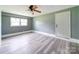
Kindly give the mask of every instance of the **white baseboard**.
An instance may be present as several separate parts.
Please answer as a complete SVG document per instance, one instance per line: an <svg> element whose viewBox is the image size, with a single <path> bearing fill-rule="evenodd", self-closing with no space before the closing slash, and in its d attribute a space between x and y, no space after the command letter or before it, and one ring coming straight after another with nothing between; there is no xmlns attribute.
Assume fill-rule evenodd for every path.
<svg viewBox="0 0 79 59"><path fill-rule="evenodd" d="M25 33L34 32L42 34L48 36L60 39L65 40L70 42L79 43L79 39L68 38L70 39L58 37L54 34L51 34L39 31L29 30L30 31L26 31L15 33L4 35L2 35L2 38L11 36L16 35L22 34Z"/></svg>
<svg viewBox="0 0 79 59"><path fill-rule="evenodd" d="M79 45L79 39L68 38L56 37L58 36L54 37L60 39L65 40L71 42L78 43Z"/></svg>
<svg viewBox="0 0 79 59"><path fill-rule="evenodd" d="M55 37L55 35L53 34L51 34L43 32L38 31L34 31L34 32L42 34L48 36Z"/></svg>
<svg viewBox="0 0 79 59"><path fill-rule="evenodd" d="M27 31L26 31L15 33L10 34L2 35L2 38L12 36L21 34L26 33L33 32L33 30L29 30Z"/></svg>
<svg viewBox="0 0 79 59"><path fill-rule="evenodd" d="M44 35L49 36L60 39L65 40L70 42L79 43L79 39L67 38L69 39L66 38L58 37L54 34L51 34L39 31L35 31L33 32L39 33Z"/></svg>

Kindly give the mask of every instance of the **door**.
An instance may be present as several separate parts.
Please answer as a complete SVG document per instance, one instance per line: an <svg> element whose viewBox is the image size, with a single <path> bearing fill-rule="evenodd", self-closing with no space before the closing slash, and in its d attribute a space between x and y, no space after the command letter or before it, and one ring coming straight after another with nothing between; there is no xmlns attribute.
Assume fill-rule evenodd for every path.
<svg viewBox="0 0 79 59"><path fill-rule="evenodd" d="M55 16L55 24L56 36L67 38L70 38L70 11L63 11L65 12L56 13Z"/></svg>

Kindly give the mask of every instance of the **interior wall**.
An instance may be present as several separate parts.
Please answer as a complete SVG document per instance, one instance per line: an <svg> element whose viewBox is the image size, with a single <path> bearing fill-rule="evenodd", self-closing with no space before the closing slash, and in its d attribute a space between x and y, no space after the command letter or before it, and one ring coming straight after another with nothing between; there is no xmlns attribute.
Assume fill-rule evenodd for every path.
<svg viewBox="0 0 79 59"><path fill-rule="evenodd" d="M54 14L50 13L52 14L48 14L36 17L32 20L34 20L34 30L44 32L51 34L55 34L55 18Z"/></svg>
<svg viewBox="0 0 79 59"><path fill-rule="evenodd" d="M1 9L0 11L0 46L1 44Z"/></svg>
<svg viewBox="0 0 79 59"><path fill-rule="evenodd" d="M14 33L26 31L28 30L32 30L33 25L32 27L32 25L33 21L31 17L30 17L19 15L9 13L3 12L2 13L1 17L2 15L2 35ZM10 24L10 17L14 17L21 18L28 19L28 25L26 26L21 26L11 27Z"/></svg>
<svg viewBox="0 0 79 59"><path fill-rule="evenodd" d="M72 38L76 38L79 39L79 6L77 7L75 7L71 9L71 25L72 25L71 27L72 31L71 29L72 37Z"/></svg>
<svg viewBox="0 0 79 59"><path fill-rule="evenodd" d="M38 17L36 17L32 19L34 20L34 29L35 29L35 31L41 31L41 32L49 33L50 34L51 33L51 34L55 34L55 16L54 15L55 13L50 13L50 14L42 15ZM71 38L79 39L79 6L68 9L68 10L70 10L71 14L70 16L71 16ZM65 10L62 10L65 11ZM67 10L67 9L66 10ZM59 12L59 11L58 12ZM62 12L62 11L61 11ZM57 13L57 12L56 12Z"/></svg>

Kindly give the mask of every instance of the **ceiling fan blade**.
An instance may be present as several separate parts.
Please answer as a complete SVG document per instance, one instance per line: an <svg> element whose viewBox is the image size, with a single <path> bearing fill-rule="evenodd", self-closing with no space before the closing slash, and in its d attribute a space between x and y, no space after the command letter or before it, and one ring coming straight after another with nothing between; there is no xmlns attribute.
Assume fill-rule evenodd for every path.
<svg viewBox="0 0 79 59"><path fill-rule="evenodd" d="M39 7L36 5L31 5L30 4L29 9L32 13L34 16L34 12L42 13L41 12L41 11L36 9Z"/></svg>
<svg viewBox="0 0 79 59"><path fill-rule="evenodd" d="M39 13L41 13L41 11L37 10L33 10Z"/></svg>

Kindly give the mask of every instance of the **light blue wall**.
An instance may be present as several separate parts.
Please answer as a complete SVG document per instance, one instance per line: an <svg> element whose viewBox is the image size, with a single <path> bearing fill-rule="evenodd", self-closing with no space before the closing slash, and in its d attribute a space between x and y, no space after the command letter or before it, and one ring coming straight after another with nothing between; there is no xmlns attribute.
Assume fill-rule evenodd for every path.
<svg viewBox="0 0 79 59"><path fill-rule="evenodd" d="M71 30L72 36L71 34L72 38L74 38L79 39L79 7L75 7L71 9Z"/></svg>
<svg viewBox="0 0 79 59"><path fill-rule="evenodd" d="M55 19L54 14L50 13L52 14L41 15L43 16L36 17L33 19L34 23L34 30L44 32L52 34L55 34Z"/></svg>
<svg viewBox="0 0 79 59"><path fill-rule="evenodd" d="M1 44L1 9L0 11L0 46Z"/></svg>
<svg viewBox="0 0 79 59"><path fill-rule="evenodd" d="M31 17L24 16L20 15L13 14L4 12L2 12L2 35L14 33L21 32L29 30L30 30L34 29L32 28L33 26L32 25L33 21ZM21 18L28 19L28 26L23 26L11 27L10 24L10 17L14 17Z"/></svg>

